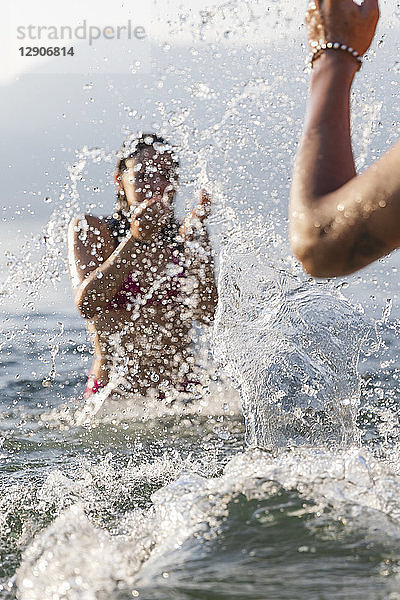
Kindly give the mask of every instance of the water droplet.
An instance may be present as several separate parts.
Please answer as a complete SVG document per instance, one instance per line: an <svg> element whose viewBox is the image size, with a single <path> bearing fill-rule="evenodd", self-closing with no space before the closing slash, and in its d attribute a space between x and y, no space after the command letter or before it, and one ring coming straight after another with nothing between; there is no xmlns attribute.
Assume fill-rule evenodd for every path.
<svg viewBox="0 0 400 600"><path fill-rule="evenodd" d="M193 93L193 95L202 99L210 98L213 94L213 92L210 88L210 87L203 83L198 82L194 85L192 89Z"/></svg>

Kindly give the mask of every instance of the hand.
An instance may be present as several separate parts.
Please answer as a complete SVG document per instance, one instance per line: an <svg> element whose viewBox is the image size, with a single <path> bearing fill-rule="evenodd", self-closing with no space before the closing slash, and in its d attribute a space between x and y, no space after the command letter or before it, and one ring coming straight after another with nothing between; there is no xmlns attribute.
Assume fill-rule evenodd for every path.
<svg viewBox="0 0 400 600"><path fill-rule="evenodd" d="M134 238L143 242L149 242L160 235L163 228L167 225L172 213L171 199L167 196L153 195L153 197L137 205L134 210L130 227L130 230Z"/></svg>
<svg viewBox="0 0 400 600"><path fill-rule="evenodd" d="M202 224L208 217L211 213L212 201L210 196L205 189L201 189L201 196L200 203L192 210L191 215L191 219L199 219Z"/></svg>
<svg viewBox="0 0 400 600"><path fill-rule="evenodd" d="M212 202L210 195L203 189L201 192L201 198L199 204L193 209L188 217L186 217L179 231L180 236L184 239L186 239L190 236L193 236L193 227L197 220L197 223L203 224L204 222L209 216L211 214Z"/></svg>
<svg viewBox="0 0 400 600"><path fill-rule="evenodd" d="M306 24L308 32L309 46L311 51L318 45L328 42L338 42L353 48L361 55L367 51L373 39L379 17L379 11L378 0L364 0L361 7L352 0L311 0L306 15Z"/></svg>

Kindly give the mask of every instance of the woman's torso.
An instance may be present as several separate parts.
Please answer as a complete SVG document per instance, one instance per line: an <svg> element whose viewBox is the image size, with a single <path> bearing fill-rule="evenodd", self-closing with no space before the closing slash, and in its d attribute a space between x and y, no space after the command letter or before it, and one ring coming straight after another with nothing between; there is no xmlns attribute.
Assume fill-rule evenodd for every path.
<svg viewBox="0 0 400 600"><path fill-rule="evenodd" d="M185 374L190 370L189 333L192 321L183 283L186 273L183 249L166 238L164 243L157 251L157 260L150 260L144 256L140 257L142 264L130 272L117 293L103 312L89 323L88 327L94 347L95 356L91 371L92 376L104 385L108 383L111 377L115 380L115 387L125 393L137 393L144 394L151 388L164 389L185 378Z"/></svg>

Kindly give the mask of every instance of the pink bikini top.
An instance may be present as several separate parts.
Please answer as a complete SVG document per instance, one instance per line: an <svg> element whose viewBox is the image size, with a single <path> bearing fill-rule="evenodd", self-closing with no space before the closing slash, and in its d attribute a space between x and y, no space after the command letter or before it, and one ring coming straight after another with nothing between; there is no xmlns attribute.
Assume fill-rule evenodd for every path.
<svg viewBox="0 0 400 600"><path fill-rule="evenodd" d="M105 308L109 310L130 310L136 305L147 306L156 304L165 306L177 303L177 299L180 291L180 279L186 276L186 270L179 259L179 257L172 255L170 265L176 265L171 274L166 276L165 279L159 282L155 281L154 289L150 287L147 298L142 292L140 285L135 278L134 272L129 273L118 292Z"/></svg>

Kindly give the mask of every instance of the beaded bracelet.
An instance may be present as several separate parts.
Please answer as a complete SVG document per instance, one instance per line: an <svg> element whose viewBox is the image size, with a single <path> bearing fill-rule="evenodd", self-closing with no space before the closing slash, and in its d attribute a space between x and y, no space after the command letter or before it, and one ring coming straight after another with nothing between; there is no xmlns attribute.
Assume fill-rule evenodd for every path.
<svg viewBox="0 0 400 600"><path fill-rule="evenodd" d="M357 61L358 65L358 70L360 70L362 63L362 58L360 54L355 50L351 47L344 44L340 44L339 42L328 42L321 44L319 44L312 49L311 60L311 66L313 66L314 61L321 56L322 53L328 49L339 50L347 52Z"/></svg>

